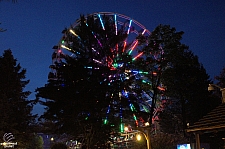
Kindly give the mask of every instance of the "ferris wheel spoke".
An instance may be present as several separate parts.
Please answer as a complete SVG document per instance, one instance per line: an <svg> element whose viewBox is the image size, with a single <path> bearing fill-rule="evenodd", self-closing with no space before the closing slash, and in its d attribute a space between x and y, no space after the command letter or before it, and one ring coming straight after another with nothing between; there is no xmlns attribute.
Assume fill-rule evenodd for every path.
<svg viewBox="0 0 225 149"><path fill-rule="evenodd" d="M76 36L76 37L81 38L71 29L70 28L69 32Z"/></svg>
<svg viewBox="0 0 225 149"><path fill-rule="evenodd" d="M130 32L132 20L130 20L127 32L128 35Z"/></svg>
<svg viewBox="0 0 225 149"><path fill-rule="evenodd" d="M131 55L131 54L135 48L138 44L138 40L134 40L134 42L132 44L130 49L129 50L128 54Z"/></svg>
<svg viewBox="0 0 225 149"><path fill-rule="evenodd" d="M98 16L100 20L101 26L102 24L102 29L105 30L105 28L100 14L98 14Z"/></svg>
<svg viewBox="0 0 225 149"><path fill-rule="evenodd" d="M71 51L73 50L69 48L64 45L61 45L61 48L68 49L66 50Z"/></svg>
<svg viewBox="0 0 225 149"><path fill-rule="evenodd" d="M140 53L132 59L133 61L137 59L139 57L143 55L143 52Z"/></svg>
<svg viewBox="0 0 225 149"><path fill-rule="evenodd" d="M116 36L118 31L117 24L117 16L118 15L114 14L114 18L115 26L115 30Z"/></svg>

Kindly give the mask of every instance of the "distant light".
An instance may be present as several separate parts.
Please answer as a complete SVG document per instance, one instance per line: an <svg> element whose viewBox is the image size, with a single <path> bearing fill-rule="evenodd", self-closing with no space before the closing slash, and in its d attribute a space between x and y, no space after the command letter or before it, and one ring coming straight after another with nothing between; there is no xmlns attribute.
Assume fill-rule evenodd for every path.
<svg viewBox="0 0 225 149"><path fill-rule="evenodd" d="M146 121L145 126L149 126L150 125L148 121L147 123Z"/></svg>
<svg viewBox="0 0 225 149"><path fill-rule="evenodd" d="M157 74L157 72L153 72L153 75L156 76Z"/></svg>

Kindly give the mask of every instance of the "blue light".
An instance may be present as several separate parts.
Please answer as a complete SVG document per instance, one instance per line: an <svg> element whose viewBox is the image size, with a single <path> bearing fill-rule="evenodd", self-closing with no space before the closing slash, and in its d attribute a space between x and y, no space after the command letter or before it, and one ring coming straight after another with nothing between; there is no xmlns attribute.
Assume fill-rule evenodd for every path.
<svg viewBox="0 0 225 149"><path fill-rule="evenodd" d="M105 30L103 22L100 14L98 14L98 16L100 20L103 30Z"/></svg>
<svg viewBox="0 0 225 149"><path fill-rule="evenodd" d="M131 19L129 25L128 29L127 34L129 34L132 21Z"/></svg>
<svg viewBox="0 0 225 149"><path fill-rule="evenodd" d="M116 16L117 18L116 14L114 15L115 21L116 34L117 36L117 20Z"/></svg>

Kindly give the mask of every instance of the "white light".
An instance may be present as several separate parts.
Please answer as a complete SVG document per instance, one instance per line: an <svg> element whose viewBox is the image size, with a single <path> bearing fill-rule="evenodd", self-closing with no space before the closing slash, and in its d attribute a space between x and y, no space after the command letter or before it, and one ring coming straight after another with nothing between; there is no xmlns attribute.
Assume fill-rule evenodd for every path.
<svg viewBox="0 0 225 149"><path fill-rule="evenodd" d="M74 35L77 37L79 36L71 29L69 31Z"/></svg>
<svg viewBox="0 0 225 149"><path fill-rule="evenodd" d="M63 45L61 45L61 47L66 49L70 51L71 51L71 49Z"/></svg>

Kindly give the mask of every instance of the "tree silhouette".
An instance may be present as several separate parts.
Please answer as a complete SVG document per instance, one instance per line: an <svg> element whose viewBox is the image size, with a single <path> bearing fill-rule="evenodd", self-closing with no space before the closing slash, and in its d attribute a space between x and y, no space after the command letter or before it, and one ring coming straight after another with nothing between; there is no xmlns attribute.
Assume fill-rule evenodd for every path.
<svg viewBox="0 0 225 149"><path fill-rule="evenodd" d="M0 105L1 109L0 116L1 120L0 127L0 135L2 135L6 132L10 132L13 133L18 140L23 140L25 136L26 138L26 133L28 133L31 131L31 127L34 123L34 121L36 116L31 113L33 107L34 101L30 100L27 99L31 92L29 91L24 91L24 89L29 82L29 80L24 80L25 78L26 70L21 68L20 64L17 64L17 60L13 57L11 50L5 50L3 54L4 55L0 57L0 97L1 95L0 101L1 99ZM23 137L19 135L24 134Z"/></svg>
<svg viewBox="0 0 225 149"><path fill-rule="evenodd" d="M181 43L183 32L177 32L175 28L172 28L168 25L159 25L152 33L148 40L149 44L146 48L149 53L160 51L162 51L161 61L157 61L154 63L158 63L157 71L161 71L161 83L166 87L166 91L164 93L165 97L167 97L163 105L164 109L160 115L160 120L161 130L167 133L177 133L184 132L188 122L191 124L196 121L209 111L213 107L213 105L208 98L208 102L204 101L210 96L207 90L207 87L210 82L209 77L201 63L199 63L197 56L193 54L186 45ZM204 107L210 107L207 109Z"/></svg>

